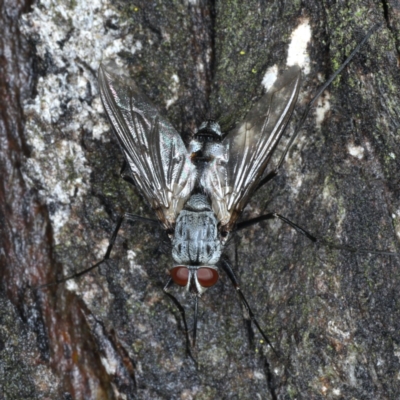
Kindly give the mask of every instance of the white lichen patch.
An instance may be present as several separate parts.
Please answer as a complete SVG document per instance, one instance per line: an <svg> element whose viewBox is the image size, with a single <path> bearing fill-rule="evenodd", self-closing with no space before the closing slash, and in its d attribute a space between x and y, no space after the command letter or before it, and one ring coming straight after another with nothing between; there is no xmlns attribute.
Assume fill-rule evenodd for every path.
<svg viewBox="0 0 400 400"><path fill-rule="evenodd" d="M310 73L310 58L307 49L308 44L311 38L311 27L308 20L306 20L298 26L293 32L291 36L291 41L289 45L288 51L288 55L286 63L288 66L299 65L303 71L306 75Z"/></svg>
<svg viewBox="0 0 400 400"><path fill-rule="evenodd" d="M68 290L71 291L77 292L79 288L75 280L74 279L70 279L65 282L65 285Z"/></svg>
<svg viewBox="0 0 400 400"><path fill-rule="evenodd" d="M394 356L398 358L400 362L400 346L394 343L393 346L394 351L393 352Z"/></svg>
<svg viewBox="0 0 400 400"><path fill-rule="evenodd" d="M332 394L335 396L340 396L341 394L341 390L339 388L335 388L332 390Z"/></svg>
<svg viewBox="0 0 400 400"><path fill-rule="evenodd" d="M95 252L96 258L97 259L101 260L105 255L109 245L110 240L105 238L96 244Z"/></svg>
<svg viewBox="0 0 400 400"><path fill-rule="evenodd" d="M135 274L139 275L144 279L148 278L148 275L146 271L143 267L142 265L137 264L136 259L136 253L132 250L128 250L127 253L127 258L129 262L129 271L131 274Z"/></svg>
<svg viewBox="0 0 400 400"><path fill-rule="evenodd" d="M348 151L350 155L360 160L361 159L364 157L364 148L361 146L357 146L351 143L350 142L347 146Z"/></svg>
<svg viewBox="0 0 400 400"><path fill-rule="evenodd" d="M274 65L267 70L262 80L262 84L264 87L266 91L270 89L272 87L278 76L278 69L277 65Z"/></svg>
<svg viewBox="0 0 400 400"><path fill-rule="evenodd" d="M27 130L32 134L30 144L32 148L31 156L22 170L27 183L36 188L40 197L46 202L50 209L50 216L54 234L55 244L59 243L59 233L69 218L70 214L70 199L74 197L79 197L86 191L87 187L86 183L90 170L86 165L86 160L83 150L80 145L72 141L66 140L61 140L57 142L50 141L46 143L41 134L31 122L27 122Z"/></svg>
<svg viewBox="0 0 400 400"><path fill-rule="evenodd" d="M305 175L298 169L302 164L302 150L307 144L309 139L306 135L302 135L300 131L300 134L296 138L294 144L296 151L290 152L286 155L285 161L284 163L286 171L288 171L288 184L295 198L299 195L302 184L303 186ZM282 147L278 148L285 148L289 139L291 136L290 134L284 143L282 140ZM312 179L312 175L310 173L307 177L307 179Z"/></svg>
<svg viewBox="0 0 400 400"><path fill-rule="evenodd" d="M253 373L254 379L259 380L265 380L266 378L265 373L261 370L255 370Z"/></svg>
<svg viewBox="0 0 400 400"><path fill-rule="evenodd" d="M93 139L100 140L102 140L102 142L106 142L108 141L108 137L103 134L111 129L110 128L108 121L105 119L98 119L94 121L92 121L92 135ZM100 97L98 96L93 100L91 105L93 113L96 113L96 115L99 115L104 112Z"/></svg>
<svg viewBox="0 0 400 400"><path fill-rule="evenodd" d="M395 228L395 232L398 238L400 239L400 208L399 210L392 214L393 224Z"/></svg>
<svg viewBox="0 0 400 400"><path fill-rule="evenodd" d="M101 303L102 309L97 308L98 315L104 314L109 306L110 306L111 298L107 296L104 296L104 291L102 287L96 281L93 277L93 275L87 274L85 280L85 286L77 285L77 287L72 287L76 293L78 293L87 305L88 304L93 305L93 303L97 303L101 297ZM81 270L85 268L90 267L90 265L86 265L79 269Z"/></svg>
<svg viewBox="0 0 400 400"><path fill-rule="evenodd" d="M346 208L342 205L344 204L343 197L338 198L338 205L339 205L338 209L336 225L336 238L340 240L342 237L343 226L345 221L347 217L347 213Z"/></svg>
<svg viewBox="0 0 400 400"><path fill-rule="evenodd" d="M196 69L199 74L203 74L205 71L205 66L203 62L198 62L196 65ZM207 51L206 55L208 56L209 53Z"/></svg>
<svg viewBox="0 0 400 400"><path fill-rule="evenodd" d="M332 193L332 187L330 184L330 180L327 178L326 177L324 184L324 186L322 192L322 196L325 204L326 203L329 205L335 198L335 193Z"/></svg>
<svg viewBox="0 0 400 400"><path fill-rule="evenodd" d="M316 125L319 129L331 107L330 106L330 96L329 92L325 91L319 98L317 102L316 111L315 113L316 117Z"/></svg>
<svg viewBox="0 0 400 400"><path fill-rule="evenodd" d="M110 359L105 357L101 357L101 362L104 367L106 371L109 375L115 375L117 371L118 362L114 359Z"/></svg>
<svg viewBox="0 0 400 400"><path fill-rule="evenodd" d="M169 89L172 94L172 97L166 101L166 108L167 109L178 100L179 96L178 97L179 89L179 77L175 74L173 74L171 78L171 82L169 86Z"/></svg>
<svg viewBox="0 0 400 400"><path fill-rule="evenodd" d="M197 393L199 392L200 388L197 386L194 387L190 389L185 389L180 393L179 398L181 400L191 400L195 399Z"/></svg>
<svg viewBox="0 0 400 400"><path fill-rule="evenodd" d="M331 335L336 337L342 341L348 341L350 338L350 332L347 332L343 330L338 327L335 321L332 320L328 322L328 331Z"/></svg>
<svg viewBox="0 0 400 400"><path fill-rule="evenodd" d="M350 385L356 388L358 384L356 376L357 355L353 352L349 352L347 357L345 361L346 370L348 378L347 379Z"/></svg>
<svg viewBox="0 0 400 400"><path fill-rule="evenodd" d="M137 255L133 250L128 250L127 253L127 258L129 262L131 267L134 268L135 266L134 262Z"/></svg>
<svg viewBox="0 0 400 400"><path fill-rule="evenodd" d="M91 134L96 139L102 139L104 132L109 131L109 126L101 114L103 110L98 94L97 71L103 59L108 58L119 60L118 52L125 51L133 54L141 50L143 43L124 31L124 25L113 8L113 2L106 0L78 0L74 2L59 0L39 0L33 7L32 12L24 15L21 24L21 30L29 40L35 43L38 57L42 60L43 72L37 83L36 96L24 104L24 111L27 116L26 135L31 151L30 157L23 168L27 183L38 189L43 202L49 207L55 242L59 244L63 226L70 220L73 202L82 198L87 191L91 169L87 166L86 151L82 146L81 134ZM108 29L105 23L106 19L113 25L113 29Z"/></svg>
<svg viewBox="0 0 400 400"><path fill-rule="evenodd" d="M290 185L291 194L295 200L300 193L300 190L304 182L304 175L300 173L293 173L288 176L288 186ZM288 170L291 167L287 167ZM307 177L310 178L310 175Z"/></svg>

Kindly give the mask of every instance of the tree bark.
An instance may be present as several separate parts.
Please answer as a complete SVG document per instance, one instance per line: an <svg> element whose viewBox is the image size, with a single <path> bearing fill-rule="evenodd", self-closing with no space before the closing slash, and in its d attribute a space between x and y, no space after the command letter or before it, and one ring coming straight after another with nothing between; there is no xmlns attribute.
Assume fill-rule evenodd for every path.
<svg viewBox="0 0 400 400"><path fill-rule="evenodd" d="M369 0L280 2L254 1L147 1L102 3L53 1L36 3L29 11L29 3L4 2L1 7L0 148L1 309L0 330L0 399L41 398L62 399L395 399L400 397L399 256L373 252L400 252L399 133L399 51L400 7L395 0L382 2ZM108 262L78 280L37 290L31 289L88 267L102 258L118 216L126 212L153 218L152 211L134 188L118 176L124 160L101 106L97 84L97 67L106 57L121 60L137 83L188 141L201 122L209 117L218 120L225 132L239 122L262 92L262 78L272 66L284 71L293 32L300 26L309 26L312 34L307 50L311 68L305 70L298 103L287 134L291 133L310 99L375 23L383 24L322 96L317 110L310 113L277 178L257 192L243 214L243 220L270 212L277 212L332 245L315 244L280 221L264 222L234 234L225 252L239 277L241 287L279 356L263 343L258 331L247 323L234 289L225 275L201 298L196 364L186 354L181 314L162 292L172 260L168 238L161 228L140 223L124 224ZM176 292L192 327L192 297Z"/></svg>

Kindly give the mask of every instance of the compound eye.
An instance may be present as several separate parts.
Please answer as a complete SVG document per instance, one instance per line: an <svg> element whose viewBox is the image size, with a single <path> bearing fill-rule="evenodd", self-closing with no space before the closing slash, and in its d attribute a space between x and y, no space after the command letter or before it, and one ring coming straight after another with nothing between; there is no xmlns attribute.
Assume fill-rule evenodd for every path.
<svg viewBox="0 0 400 400"><path fill-rule="evenodd" d="M197 279L199 283L202 287L210 287L214 285L215 285L218 280L219 276L218 272L216 270L211 268L203 267L204 268L199 268L197 271Z"/></svg>
<svg viewBox="0 0 400 400"><path fill-rule="evenodd" d="M186 286L188 282L189 276L189 271L187 267L182 266L178 266L173 268L170 272L171 277L174 282L175 283L180 286Z"/></svg>

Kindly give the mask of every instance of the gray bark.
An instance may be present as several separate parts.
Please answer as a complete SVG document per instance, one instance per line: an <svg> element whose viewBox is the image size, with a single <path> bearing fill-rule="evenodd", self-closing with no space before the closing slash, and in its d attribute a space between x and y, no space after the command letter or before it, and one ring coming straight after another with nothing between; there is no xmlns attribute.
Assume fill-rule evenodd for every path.
<svg viewBox="0 0 400 400"><path fill-rule="evenodd" d="M147 1L107 3L57 2L35 4L36 12L21 15L29 9L27 4L3 3L1 9L1 148L0 229L1 239L0 398L101 399L396 399L400 397L399 256L367 253L361 249L400 252L399 139L399 51L400 7L395 0L380 2L371 0L266 2ZM143 224L123 225L109 262L76 281L33 292L28 288L55 281L57 277L87 268L102 258L117 217L126 211L152 218L152 211L132 186L118 177L123 158L100 106L95 69L102 56L118 57L128 64L133 78L187 140L202 120L211 117L220 121L224 130L236 125L262 91L261 80L271 65L284 70L290 37L298 25L310 21L312 36L308 49L312 70L305 77L289 134L310 99L375 23L383 24L323 96L331 107L318 124L315 112L311 112L277 179L258 191L244 212L243 220L268 212L278 212L320 238L359 249L355 252L314 244L279 221L265 222L236 234L226 251L240 279L241 286L258 319L280 356L273 353L254 328L253 341L234 289L225 275L201 298L196 364L186 356L182 317L162 291L171 261L167 235L159 228ZM189 317L192 322L192 298L175 291Z"/></svg>

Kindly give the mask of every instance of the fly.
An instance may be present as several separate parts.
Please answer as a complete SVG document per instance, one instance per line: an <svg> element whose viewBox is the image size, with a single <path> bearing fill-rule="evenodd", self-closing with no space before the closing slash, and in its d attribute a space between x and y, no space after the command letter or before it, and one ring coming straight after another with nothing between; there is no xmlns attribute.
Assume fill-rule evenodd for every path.
<svg viewBox="0 0 400 400"><path fill-rule="evenodd" d="M172 245L172 256L174 263L169 270L170 275L163 290L179 309L185 326L187 350L190 355L190 342L184 309L178 301L168 290L174 283L193 294L194 308L193 347L196 341L198 298L209 288L217 283L221 269L228 275L252 321L266 342L273 348L269 340L261 328L239 286L238 280L229 262L223 255L224 248L232 232L268 219L278 218L315 242L317 238L279 214L271 213L243 222L237 222L244 208L255 191L276 176L311 107L326 88L350 61L358 50L380 26L374 26L342 65L322 87L311 101L293 134L275 169L265 175L265 171L281 139L296 103L301 82L301 69L297 66L291 67L281 75L267 92L252 108L243 122L224 135L217 121L208 120L202 123L187 149L179 134L167 120L163 118L134 82L120 77L101 65L99 69L99 84L102 103L121 147L129 173L129 180L134 183L156 214L157 221L129 214L120 217L117 223L104 258L89 268L57 282L61 282L80 276L97 267L108 258L123 220L144 220L148 222L160 222L167 233Z"/></svg>
<svg viewBox="0 0 400 400"><path fill-rule="evenodd" d="M238 291L238 282L228 261L221 257L226 243L249 199L260 183L264 172L289 120L298 96L301 78L300 69L297 65L287 70L253 108L239 126L223 136L219 124L214 121L203 121L187 149L179 134L168 121L161 116L156 109L132 81L122 80L104 67L100 65L99 74L100 93L103 105L120 144L133 181L153 209L171 241L174 264L170 269L170 276L164 290L172 298L167 289L173 284L181 286L193 294L195 311L195 323L193 333L193 345L196 339L198 299L208 289L218 282L221 267L228 275ZM241 296L252 316L250 308L242 295ZM127 219L133 219L128 213Z"/></svg>

